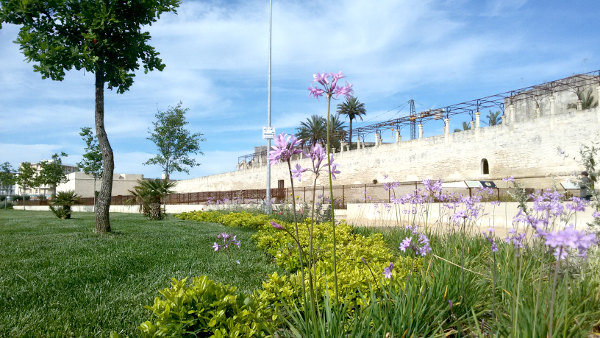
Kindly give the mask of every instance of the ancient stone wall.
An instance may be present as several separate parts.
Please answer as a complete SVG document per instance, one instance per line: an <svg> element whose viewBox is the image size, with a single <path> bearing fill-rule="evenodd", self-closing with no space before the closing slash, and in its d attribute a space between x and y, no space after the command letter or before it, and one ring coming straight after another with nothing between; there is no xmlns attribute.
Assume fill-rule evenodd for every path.
<svg viewBox="0 0 600 338"><path fill-rule="evenodd" d="M335 159L341 172L333 185L372 183L374 179L379 182L394 181L411 181L429 178L447 181L458 180L497 180L509 176L521 177L534 176L543 176L548 178L537 180L532 186L551 186L554 179L563 180L569 178L582 169L577 162L580 146L599 139L600 131L600 108L584 110L566 109L566 102L556 106L553 114L543 112L538 118L533 104L521 104L518 108L521 115L529 118L518 118L505 124L390 144L383 144L376 147L349 151L337 154ZM179 181L175 190L181 192L215 191L264 188L266 184L266 166ZM289 187L289 177L287 164L279 164L272 167L272 187L278 187L278 180L284 180L285 187ZM294 182L299 186L312 185L312 180L307 174L301 182ZM309 158L296 161L303 167L310 167ZM489 173L484 175L482 162L485 158L488 164ZM321 177L317 185L327 185L326 177Z"/></svg>

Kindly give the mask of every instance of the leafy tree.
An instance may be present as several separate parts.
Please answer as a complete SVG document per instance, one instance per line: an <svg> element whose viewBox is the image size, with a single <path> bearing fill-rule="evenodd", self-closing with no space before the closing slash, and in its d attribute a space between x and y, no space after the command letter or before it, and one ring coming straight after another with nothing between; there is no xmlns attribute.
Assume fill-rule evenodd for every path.
<svg viewBox="0 0 600 338"><path fill-rule="evenodd" d="M62 164L62 157L69 156L65 153L63 151L60 155L56 153L52 155L52 159L50 160L40 162L40 169L36 178L37 186L47 186L51 187L53 196L56 195L56 188L58 184L67 182L67 178Z"/></svg>
<svg viewBox="0 0 600 338"><path fill-rule="evenodd" d="M598 106L598 100L597 102L592 94L592 89L590 88L586 91L585 92L580 88L578 88L576 92L577 98L578 96L578 101L581 101L582 105L582 110L586 110L592 108L594 108ZM577 108L577 103L571 103L573 104L568 104L568 108Z"/></svg>
<svg viewBox="0 0 600 338"><path fill-rule="evenodd" d="M85 152L82 157L84 158L77 164L79 169L85 173L93 176L94 182L94 207L96 203L96 180L101 177L103 172L102 159L102 154L97 140L90 127L83 127L79 133L86 145Z"/></svg>
<svg viewBox="0 0 600 338"><path fill-rule="evenodd" d="M1 164L0 165L0 187L5 189L15 184L16 182L16 177L14 173L13 169L10 163L9 162L5 162Z"/></svg>
<svg viewBox="0 0 600 338"><path fill-rule="evenodd" d="M302 124L296 129L296 136L302 140L302 144L311 146L317 143L326 144L327 138L327 123L326 118L317 115L313 115L305 121L300 123ZM345 138L344 122L340 120L339 115L332 115L330 119L330 124L332 132L331 144L339 144L339 142Z"/></svg>
<svg viewBox="0 0 600 338"><path fill-rule="evenodd" d="M488 125L491 126L500 125L501 123L501 117L500 119L501 112L499 111L494 112L490 111L489 112L486 116L487 119L488 117Z"/></svg>
<svg viewBox="0 0 600 338"><path fill-rule="evenodd" d="M118 93L123 93L131 87L135 73L140 67L140 60L146 72L156 69L161 70L165 67L155 49L149 45L150 33L141 31L142 26L149 26L165 12L174 12L179 5L179 0L116 1L102 0L66 0L44 1L0 0L0 23L9 23L22 26L16 41L28 62L35 62L34 70L40 73L42 77L60 81L64 79L65 72L74 68L95 74L95 125L103 160L104 172L96 210L96 232L110 232L109 209L110 205L114 164L113 153L104 126L104 87L111 89L116 88Z"/></svg>
<svg viewBox="0 0 600 338"><path fill-rule="evenodd" d="M30 162L22 162L20 165L18 174L16 179L16 183L21 187L21 193L24 197L26 194L26 190L29 188L33 188L37 186L36 174L36 170L35 170ZM25 204L24 207L25 210Z"/></svg>
<svg viewBox="0 0 600 338"><path fill-rule="evenodd" d="M366 110L363 103L361 103L358 99L354 97L350 97L343 103L338 104L337 109L337 113L340 115L345 115L350 119L349 126L349 136L348 141L351 146L352 144L352 123L353 119L360 118L362 122L362 116L366 115Z"/></svg>
<svg viewBox="0 0 600 338"><path fill-rule="evenodd" d="M190 108L182 108L181 101L176 107L170 107L165 111L158 111L155 116L156 120L153 124L153 130L149 131L150 135L147 139L152 141L158 147L158 154L144 163L146 165L158 165L162 167L165 176L165 180L169 180L171 172L183 172L190 173L187 167L191 167L200 165L197 161L189 156L192 154L203 154L200 150L199 142L205 141L201 133L196 133L192 134L185 127L188 123L185 118L185 114Z"/></svg>

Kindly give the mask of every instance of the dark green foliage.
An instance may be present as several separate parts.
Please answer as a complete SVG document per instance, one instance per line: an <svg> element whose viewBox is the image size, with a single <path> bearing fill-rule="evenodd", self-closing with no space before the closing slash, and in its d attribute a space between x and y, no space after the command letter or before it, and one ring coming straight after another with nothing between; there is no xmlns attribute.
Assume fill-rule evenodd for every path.
<svg viewBox="0 0 600 338"><path fill-rule="evenodd" d="M27 188L32 188L37 186L36 173L35 169L33 167L30 162L22 162L19 168L19 171L16 179L16 183L22 187L22 191L25 192Z"/></svg>
<svg viewBox="0 0 600 338"><path fill-rule="evenodd" d="M134 187L134 190L129 190L133 197L126 201L126 203L131 204L140 204L140 211L147 217L152 220L157 220L162 219L164 215L161 209L161 203L163 198L167 195L172 192L171 188L175 187L175 182L158 179L151 179L147 180L139 180L138 185Z"/></svg>
<svg viewBox="0 0 600 338"><path fill-rule="evenodd" d="M303 145L311 146L317 143L326 144L327 138L327 118L316 115L313 115L305 121L301 122L301 126L297 128L296 135L301 140ZM346 130L345 129L344 122L339 119L339 115L332 115L331 117L330 124L332 132L331 137L331 141L333 145L339 145L341 141L345 139Z"/></svg>
<svg viewBox="0 0 600 338"><path fill-rule="evenodd" d="M82 160L77 164L79 169L85 173L91 175L96 179L102 176L103 169L102 164L102 154L98 142L97 138L90 127L83 127L79 134L83 140L86 144L85 152L82 156Z"/></svg>
<svg viewBox="0 0 600 338"><path fill-rule="evenodd" d="M356 97L350 97L343 103L338 104L337 111L338 115L345 115L350 119L349 126L349 134L348 141L351 145L352 141L352 121L358 117L362 121L363 117L362 116L366 115L366 110L364 104L360 102Z"/></svg>
<svg viewBox="0 0 600 338"><path fill-rule="evenodd" d="M188 167L192 167L200 165L197 161L189 156L192 154L203 154L200 150L199 142L205 141L201 133L192 133L184 127L189 123L186 121L185 114L190 108L182 108L181 101L177 106L171 107L166 111L158 111L155 116L156 120L153 124L153 129L147 139L152 141L158 147L158 154L144 163L147 165L158 165L162 167L166 180L168 180L172 172L184 172L189 173Z"/></svg>
<svg viewBox="0 0 600 338"><path fill-rule="evenodd" d="M454 132L458 132L470 130L471 128L469 123L465 121L463 121L462 124L462 128L463 128L462 130L457 128L454 129Z"/></svg>
<svg viewBox="0 0 600 338"><path fill-rule="evenodd" d="M80 196L73 191L61 191L56 194L51 200L49 205L50 209L58 218L63 219L71 219L71 207L74 205L79 203Z"/></svg>
<svg viewBox="0 0 600 338"><path fill-rule="evenodd" d="M0 187L6 187L14 185L16 182L16 176L12 167L10 163L9 162L5 162L1 164L0 165Z"/></svg>
<svg viewBox="0 0 600 338"><path fill-rule="evenodd" d="M37 186L50 186L52 190L52 195L56 195L56 187L58 184L67 182L67 178L63 168L62 161L62 157L66 157L68 155L64 152L60 154L53 154L51 160L43 161L40 162L40 170L35 178Z"/></svg>

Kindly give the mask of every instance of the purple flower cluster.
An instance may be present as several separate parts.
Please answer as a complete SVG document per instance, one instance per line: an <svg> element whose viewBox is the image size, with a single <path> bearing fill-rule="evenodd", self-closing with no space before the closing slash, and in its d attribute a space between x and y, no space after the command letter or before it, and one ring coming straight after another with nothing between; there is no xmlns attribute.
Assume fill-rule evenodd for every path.
<svg viewBox="0 0 600 338"><path fill-rule="evenodd" d="M562 230L558 231L545 233L544 236L546 240L544 244L554 249L554 254L558 260L566 258L568 254L568 249L573 249L578 250L579 256L585 257L589 248L597 242L596 235L587 233L584 230L578 231L572 225Z"/></svg>
<svg viewBox="0 0 600 338"><path fill-rule="evenodd" d="M411 231L413 236L417 236L419 238L413 242L413 237L411 236L405 238L400 244L399 248L402 252L406 252L406 250L411 249L418 255L422 256L426 256L431 250L431 248L429 244L429 240L427 236L417 231L416 225L413 227L407 226L406 229Z"/></svg>
<svg viewBox="0 0 600 338"><path fill-rule="evenodd" d="M312 97L318 98L324 94L328 97L335 95L336 98L342 95L346 97L350 97L353 92L352 85L347 83L343 86L338 85L339 80L344 77L343 72L337 73L319 73L313 74L313 82L321 85L321 88L316 87L316 86L308 88L309 92L309 96L314 96Z"/></svg>
<svg viewBox="0 0 600 338"><path fill-rule="evenodd" d="M220 250L222 249L226 249L231 245L236 245L239 249L241 246L241 241L236 239L236 235L231 235L227 233L222 233L217 236L217 239L222 239L223 243L224 244L219 244L216 242L214 242L213 246L212 246L215 252Z"/></svg>
<svg viewBox="0 0 600 338"><path fill-rule="evenodd" d="M567 204L566 207L569 211L576 212L583 212L588 204L588 201L584 199L578 197L574 197L572 198L572 202L571 204Z"/></svg>
<svg viewBox="0 0 600 338"><path fill-rule="evenodd" d="M288 135L284 133L281 133L274 138L274 145L269 153L268 159L269 159L271 165L281 162L285 162L289 161L292 155L299 154L302 152L300 145L302 140L296 138L294 135Z"/></svg>
<svg viewBox="0 0 600 338"><path fill-rule="evenodd" d="M271 226L276 229L279 230L284 230L285 228L281 225L273 221L270 221Z"/></svg>
<svg viewBox="0 0 600 338"><path fill-rule="evenodd" d="M494 229L492 228L490 228L486 231L488 232L482 232L482 233L487 241L491 244L491 251L493 252L497 252L498 250L497 244L496 244L494 236Z"/></svg>

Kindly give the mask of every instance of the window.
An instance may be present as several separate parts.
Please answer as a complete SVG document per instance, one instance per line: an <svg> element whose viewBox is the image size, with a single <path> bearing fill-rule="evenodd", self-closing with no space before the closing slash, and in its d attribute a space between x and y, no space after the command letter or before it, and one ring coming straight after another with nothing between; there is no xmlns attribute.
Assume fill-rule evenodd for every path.
<svg viewBox="0 0 600 338"><path fill-rule="evenodd" d="M278 189L284 189L284 180L278 180Z"/></svg>
<svg viewBox="0 0 600 338"><path fill-rule="evenodd" d="M481 164L482 174L484 175L488 175L489 173L489 165L487 159L486 160L485 158L481 160Z"/></svg>

